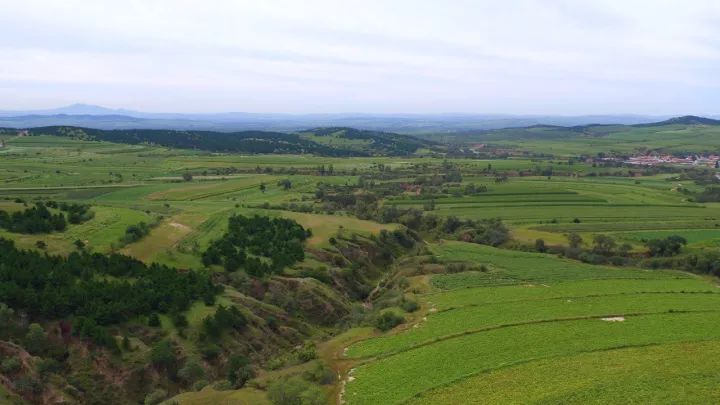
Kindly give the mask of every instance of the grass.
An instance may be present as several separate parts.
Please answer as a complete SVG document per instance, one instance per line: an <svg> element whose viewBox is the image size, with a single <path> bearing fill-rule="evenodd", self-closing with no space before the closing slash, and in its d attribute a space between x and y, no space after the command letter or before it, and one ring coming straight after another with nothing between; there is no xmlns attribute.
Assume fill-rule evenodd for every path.
<svg viewBox="0 0 720 405"><path fill-rule="evenodd" d="M559 259L552 255L531 253L507 250L481 245L462 242L446 241L432 247L433 253L443 260L450 261L461 261L470 262L477 265L484 264L492 266L498 284L507 284L508 280L515 280L515 282L553 282L571 280L590 279L627 278L631 279L644 278L660 278L687 277L686 273L676 272L660 272L627 268L618 268L606 266L595 266L567 259ZM457 277L451 275L439 277Z"/></svg>
<svg viewBox="0 0 720 405"><path fill-rule="evenodd" d="M490 303L548 299L566 297L576 297L600 295L645 293L672 292L720 292L720 288L700 278L668 279L661 278L657 279L622 279L578 280L547 284L527 284L511 286L468 288L458 289L451 291L425 295L423 299L430 303L439 311L470 305L478 305Z"/></svg>
<svg viewBox="0 0 720 405"><path fill-rule="evenodd" d="M468 378L457 383L430 391L411 401L416 404L505 403L566 404L648 403L659 404L696 403L720 403L720 392L716 388L720 383L720 376L716 371L716 366L706 360L720 356L720 345L717 341L668 344L655 346L619 349L579 354L569 357L545 359L507 368Z"/></svg>
<svg viewBox="0 0 720 405"><path fill-rule="evenodd" d="M152 218L143 212L125 208L95 206L91 209L95 212L95 217L87 222L76 225L69 225L67 230L61 233L41 234L14 234L0 229L0 237L12 238L20 248L34 248L37 241L44 241L47 246L47 252L53 254L64 254L75 249L73 243L77 240L85 241L88 248L94 251L105 253L111 251L111 245L116 243L123 236L128 225L136 224L141 221L148 221Z"/></svg>
<svg viewBox="0 0 720 405"><path fill-rule="evenodd" d="M489 271L430 276L434 292L418 295L426 314L417 324L354 343L346 351L347 357L359 361L347 384L344 398L349 405L407 403L479 403L514 402L543 401L550 403L579 403L586 399L638 398L638 402L651 402L658 395L648 387L662 387L667 373L676 372L680 379L703 378L702 387L713 380L687 367L680 370L668 368L657 374L646 374L642 380L622 386L620 378L599 376L597 362L572 363L577 356L589 356L631 348L680 343L712 341L717 340L720 296L718 286L699 277L675 271L655 271L587 265L541 254L510 251L459 242L445 242L430 248L442 259L488 265ZM476 391L473 384L503 384L518 375L531 378L523 368L538 364L561 371L542 374L540 380L561 374L565 363L573 364L572 373L578 379L552 380L544 398L541 388L524 396L523 390L505 388L495 392ZM711 357L700 356L702 370L712 370ZM638 374L640 368L628 367L626 372L612 367L610 372ZM713 398L706 389L697 394L702 398ZM603 321L610 317L624 317L622 322ZM644 387L640 393L631 390L637 385ZM586 395L582 388L586 388L595 395ZM615 391L603 397L604 390ZM595 385L576 385L590 381ZM514 285L499 285L510 280Z"/></svg>
<svg viewBox="0 0 720 405"><path fill-rule="evenodd" d="M218 391L209 386L197 392L186 392L178 395L162 403L168 405L174 403L182 405L226 404L243 405L269 405L270 401L266 397L265 392L252 388L245 388L238 390Z"/></svg>
<svg viewBox="0 0 720 405"><path fill-rule="evenodd" d="M486 330L500 326L579 317L599 317L622 316L632 314L649 314L674 311L699 311L720 307L720 294L700 294L660 293L650 296L642 294L562 298L555 298L541 300L496 303L465 307L432 314L416 328L411 329L406 332L382 337L362 342L349 348L347 355L353 357L375 356L407 350L415 346L439 340L447 337L461 335L476 330Z"/></svg>
<svg viewBox="0 0 720 405"><path fill-rule="evenodd" d="M607 322L597 319L587 319L506 327L445 340L387 357L356 368L353 374L354 380L348 383L346 397L350 404L387 404L406 401L429 390L440 387L483 372L533 360L616 348L665 343L708 340L715 339L720 331L720 312L708 313L681 313L630 317L624 322Z"/></svg>
<svg viewBox="0 0 720 405"><path fill-rule="evenodd" d="M701 229L689 230L684 229L680 230L667 230L632 232L618 233L615 235L621 238L640 242L648 240L664 238L673 235L678 235L684 237L690 245L707 243L720 240L720 229Z"/></svg>

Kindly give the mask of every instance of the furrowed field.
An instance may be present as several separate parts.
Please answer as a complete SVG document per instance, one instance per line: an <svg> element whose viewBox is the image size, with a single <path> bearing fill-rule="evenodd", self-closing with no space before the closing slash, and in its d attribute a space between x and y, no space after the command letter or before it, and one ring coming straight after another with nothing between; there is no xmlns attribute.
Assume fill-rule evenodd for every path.
<svg viewBox="0 0 720 405"><path fill-rule="evenodd" d="M362 341L349 347L345 356L359 360L346 387L345 399L351 404L430 403L483 403L496 401L570 403L605 402L591 394L592 390L602 391L606 398L656 398L662 402L681 401L688 379L695 398L717 398L717 392L703 388L718 383L714 373L705 373L717 364L713 357L719 348L718 331L720 289L716 283L679 272L605 268L572 263L538 254L522 254L458 242L446 243L435 248L439 255L488 264L497 269L487 275L488 282L479 287L474 274L436 275L430 281L438 291L419 296L427 313L413 325L390 334ZM643 374L640 365L665 357L671 360L653 365L659 369L651 375ZM685 349L689 351L698 367L676 367ZM530 391L510 389L507 380L529 383ZM668 390L666 396L653 393L661 386ZM624 364L625 358L634 363L618 369L612 365ZM493 279L505 285L510 278L512 285L493 286ZM550 389L542 391L542 382L555 385ZM535 376L530 373L544 369L549 371ZM622 385L624 377L637 377Z"/></svg>

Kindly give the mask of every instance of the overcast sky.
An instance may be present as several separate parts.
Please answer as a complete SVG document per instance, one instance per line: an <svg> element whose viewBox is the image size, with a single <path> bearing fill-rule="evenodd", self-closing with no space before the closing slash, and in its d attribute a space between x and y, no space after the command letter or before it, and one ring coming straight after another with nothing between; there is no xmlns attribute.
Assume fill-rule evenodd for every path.
<svg viewBox="0 0 720 405"><path fill-rule="evenodd" d="M325 1L227 0L182 1L178 0L61 0L0 0L0 109L50 108L75 102L156 112L369 112L563 114L637 113L642 114L720 114L720 2L697 0L597 1L545 0L466 1L454 0L329 0Z"/></svg>

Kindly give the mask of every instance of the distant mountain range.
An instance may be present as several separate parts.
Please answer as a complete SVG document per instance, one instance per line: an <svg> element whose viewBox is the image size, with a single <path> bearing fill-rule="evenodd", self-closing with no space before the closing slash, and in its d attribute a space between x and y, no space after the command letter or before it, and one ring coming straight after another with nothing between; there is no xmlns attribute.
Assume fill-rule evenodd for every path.
<svg viewBox="0 0 720 405"><path fill-rule="evenodd" d="M235 112L208 114L151 113L120 109L112 109L88 104L75 104L61 108L29 111L0 111L0 127L17 128L26 128L48 126L77 126L100 129L150 129L201 130L227 132L258 130L289 132L320 127L350 127L360 129L411 134L447 133L541 125L574 126L593 124L617 124L630 125L656 122L671 118L667 116L627 115L595 115L573 116L477 114L377 114L359 113L325 114L268 114Z"/></svg>

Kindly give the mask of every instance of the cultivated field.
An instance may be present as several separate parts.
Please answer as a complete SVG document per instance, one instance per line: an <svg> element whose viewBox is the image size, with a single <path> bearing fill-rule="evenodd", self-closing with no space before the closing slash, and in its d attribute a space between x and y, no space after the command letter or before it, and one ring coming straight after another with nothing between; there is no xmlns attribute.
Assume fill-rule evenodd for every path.
<svg viewBox="0 0 720 405"><path fill-rule="evenodd" d="M536 254L510 254L496 249L458 242L446 243L435 248L439 256L489 264L497 270L488 274L485 286L480 286L475 275L459 274L433 276L431 281L438 291L420 296L426 312L416 323L388 335L369 339L350 346L345 355L358 361L347 383L345 397L349 404L374 404L411 402L432 403L484 403L488 401L573 403L604 402L591 394L595 389L611 402L618 398L654 398L663 403L682 396L686 381L693 380L694 398L712 402L718 393L705 388L715 383L718 379L700 370L710 370L720 344L717 340L720 296L720 289L716 283L683 273L583 266ZM642 374L642 365L666 356L670 359L657 374ZM686 349L697 363L697 367L675 367ZM529 383L530 391L511 389L511 381ZM622 377L641 376L638 380L622 385ZM666 397L653 392L661 386L668 390ZM625 359L632 359L632 364L617 368ZM515 285L493 286L492 280ZM542 383L553 384L552 389L542 390ZM539 370L554 370L535 376L531 374Z"/></svg>

